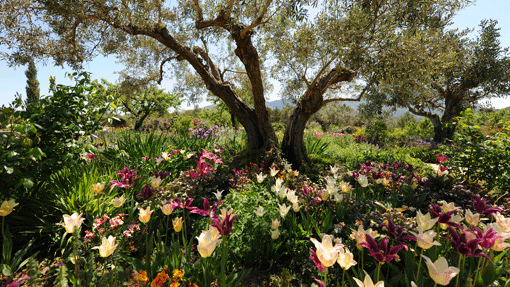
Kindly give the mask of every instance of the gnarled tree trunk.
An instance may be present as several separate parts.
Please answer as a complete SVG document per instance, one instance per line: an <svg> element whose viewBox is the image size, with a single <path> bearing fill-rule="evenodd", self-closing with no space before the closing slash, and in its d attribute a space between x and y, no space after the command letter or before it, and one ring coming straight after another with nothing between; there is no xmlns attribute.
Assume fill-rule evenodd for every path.
<svg viewBox="0 0 510 287"><path fill-rule="evenodd" d="M281 145L283 155L292 165L294 169L299 169L303 163L310 166L311 162L307 153L303 137L306 124L312 115L321 109L324 105L333 100L325 101L323 97L328 87L339 82L349 82L353 80L356 73L351 70L343 68L334 68L328 73L318 78L308 85L306 92L300 99L293 112L288 120Z"/></svg>

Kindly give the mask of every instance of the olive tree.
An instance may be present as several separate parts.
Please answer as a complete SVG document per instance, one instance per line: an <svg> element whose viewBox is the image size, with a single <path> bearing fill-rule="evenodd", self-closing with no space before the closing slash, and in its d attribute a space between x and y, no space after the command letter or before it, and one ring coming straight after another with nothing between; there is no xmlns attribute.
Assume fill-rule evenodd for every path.
<svg viewBox="0 0 510 287"><path fill-rule="evenodd" d="M394 61L388 61L396 64L385 68L391 71L378 84L378 92L366 98L373 103L384 103L395 106L407 107L411 113L430 119L434 128L434 142L442 143L453 138L456 126L456 119L462 111L477 104L480 100L498 97L507 97L510 93L510 55L507 48L501 47L499 39L500 35L496 20L485 20L480 23L479 35L475 40L467 37L469 30L463 31L441 29L421 31L407 37L412 45L394 45L391 49L394 53Z"/></svg>
<svg viewBox="0 0 510 287"><path fill-rule="evenodd" d="M25 61L28 55L45 59L50 57L58 64L67 63L75 67L99 54L108 55L113 54L126 64L126 72L151 80L161 81L163 77L175 78L177 93L194 98L209 94L221 100L246 131L249 146L252 151L272 150L277 146L277 138L270 123L266 103L267 89L264 78L268 76L279 81L283 87L283 96L294 98L296 105L288 120L281 145L283 156L297 168L303 163L310 163L303 141L304 126L312 115L330 102L359 99L367 88L380 77L377 67L386 63L389 46L396 42L406 42L406 31L416 31L446 25L451 16L469 0L260 0L254 1L232 0L5 0L0 5L0 44L8 48L3 57L12 65ZM249 82L250 105L238 93L239 83Z"/></svg>

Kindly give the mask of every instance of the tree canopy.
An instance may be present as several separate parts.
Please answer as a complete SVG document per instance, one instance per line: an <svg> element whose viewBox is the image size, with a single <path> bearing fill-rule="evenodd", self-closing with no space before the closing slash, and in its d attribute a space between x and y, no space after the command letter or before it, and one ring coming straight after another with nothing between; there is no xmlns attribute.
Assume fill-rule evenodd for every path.
<svg viewBox="0 0 510 287"><path fill-rule="evenodd" d="M374 105L379 106L385 104L406 107L414 114L426 117L431 120L435 130L434 141L441 142L452 138L455 130L455 118L459 116L461 111L473 106L480 100L498 97L507 97L510 93L510 55L507 48L501 47L499 39L500 35L496 20L485 20L480 23L479 35L475 40L467 37L468 31L447 30L443 28L435 30L424 30L407 37L412 45L396 45L390 49L394 51L395 65L387 68L392 71L384 76L378 84L378 90L366 98Z"/></svg>
<svg viewBox="0 0 510 287"><path fill-rule="evenodd" d="M470 0L323 0L275 0L253 1L231 0L148 1L134 0L4 0L0 6L0 44L7 46L9 52L2 55L12 65L25 62L28 56L44 59L52 57L56 64L67 63L75 67L81 67L82 63L99 54L107 55L114 54L127 65L126 74L134 75L138 78L160 81L162 77L174 77L181 93L193 97L209 94L221 99L246 131L249 147L254 151L273 149L278 142L270 123L265 103L266 92L265 76L280 80L286 97L294 99L296 106L288 121L281 146L284 156L296 167L309 162L303 142L304 127L310 117L329 102L357 99L383 74L393 70L383 70L394 62L390 48L400 45L409 45L409 36L420 32L445 26L457 10L468 4ZM239 96L240 89L249 82L250 105Z"/></svg>

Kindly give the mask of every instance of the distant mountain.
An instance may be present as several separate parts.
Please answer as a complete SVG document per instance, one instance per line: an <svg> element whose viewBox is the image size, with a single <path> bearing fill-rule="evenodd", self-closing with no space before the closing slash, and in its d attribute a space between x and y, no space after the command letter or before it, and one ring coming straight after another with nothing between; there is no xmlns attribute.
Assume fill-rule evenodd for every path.
<svg viewBox="0 0 510 287"><path fill-rule="evenodd" d="M279 100L270 101L266 102L266 106L272 109L283 109L286 105L290 104L289 102L281 99ZM357 111L360 104L366 102L363 100L359 101L349 101L339 102L340 104L344 104L349 107L356 111ZM409 110L405 108L398 108L393 114L393 116L398 117L402 116L404 114Z"/></svg>
<svg viewBox="0 0 510 287"><path fill-rule="evenodd" d="M290 101L282 100L284 99L278 99L280 100L268 101L266 102L266 106L272 109L282 109L286 106L290 104ZM358 106L366 101L363 100L359 101L349 101L339 102L340 104L344 104L349 107L356 111L358 110ZM393 114L393 116L398 117L402 116L404 113L408 111L409 110L405 108L401 108L396 110ZM213 105L209 105L204 107L205 108L211 108L215 106Z"/></svg>

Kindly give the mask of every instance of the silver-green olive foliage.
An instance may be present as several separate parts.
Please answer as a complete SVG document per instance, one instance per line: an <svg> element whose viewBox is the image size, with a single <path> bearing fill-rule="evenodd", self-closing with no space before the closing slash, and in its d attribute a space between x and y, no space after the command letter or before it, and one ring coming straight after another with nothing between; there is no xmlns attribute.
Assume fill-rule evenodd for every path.
<svg viewBox="0 0 510 287"><path fill-rule="evenodd" d="M372 104L380 105L385 103L389 105L407 107L411 113L429 118L434 126L434 141L439 142L452 139L455 131L455 119L463 110L476 104L479 100L500 97L507 97L510 93L510 54L507 48L501 47L499 39L500 35L496 20L483 20L480 24L479 35L474 39L467 37L469 30L461 31L440 29L434 30L424 30L407 36L409 45L395 44L390 49L393 53L392 58L385 67L390 73L385 73L378 84L378 90L368 95L367 99Z"/></svg>
<svg viewBox="0 0 510 287"><path fill-rule="evenodd" d="M117 56L128 66L124 73L135 75L140 78L159 80L163 77L175 77L177 90L192 97L209 94L221 99L246 131L251 150L269 149L277 144L277 138L270 124L265 101L267 94L265 83L268 76L279 81L286 97L293 98L296 106L288 121L281 146L283 155L296 167L309 161L303 141L304 126L311 116L329 102L342 100L348 94L360 97L369 85L377 81L388 58L388 47L398 42L406 43L408 33L445 26L457 10L468 4L469 0L225 0L179 0L175 1L155 0L3 0L0 5L0 44L9 48L2 56L13 65L25 62L28 57L45 59L52 58L56 64L68 63L77 67L99 54ZM243 101L237 91L248 79L250 90L250 106Z"/></svg>

